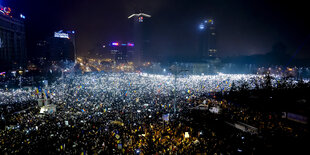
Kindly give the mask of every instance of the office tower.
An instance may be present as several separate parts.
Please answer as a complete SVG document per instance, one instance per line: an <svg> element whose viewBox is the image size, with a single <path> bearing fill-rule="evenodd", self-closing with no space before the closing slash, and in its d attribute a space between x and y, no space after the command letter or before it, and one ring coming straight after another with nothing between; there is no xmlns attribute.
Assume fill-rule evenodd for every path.
<svg viewBox="0 0 310 155"><path fill-rule="evenodd" d="M199 31L200 29L199 36L199 45L198 49L200 54L204 60L210 59L211 58L215 58L217 55L216 41L216 37L215 24L213 19L209 19L204 21L199 25Z"/></svg>
<svg viewBox="0 0 310 155"><path fill-rule="evenodd" d="M130 20L132 28L130 29L132 30L131 37L133 41L135 44L135 50L134 48L135 53L133 55L133 61L138 64L142 63L143 62L147 60L145 59L149 59L150 47L150 42L151 44L150 37L150 29L149 31L150 25L149 26L150 22L151 15L150 15L143 13L139 13L137 14L133 14L128 17Z"/></svg>

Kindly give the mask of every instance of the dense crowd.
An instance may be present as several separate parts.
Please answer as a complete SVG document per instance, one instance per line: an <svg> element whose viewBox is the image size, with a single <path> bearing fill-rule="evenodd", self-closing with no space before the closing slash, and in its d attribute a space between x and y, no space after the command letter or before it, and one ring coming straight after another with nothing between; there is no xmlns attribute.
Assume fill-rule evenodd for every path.
<svg viewBox="0 0 310 155"><path fill-rule="evenodd" d="M254 114L255 118L246 118L241 115L251 113L245 109L241 109L227 103L200 97L213 92L222 92L230 90L232 83L240 84L238 80L251 81L255 78L262 82L262 77L257 75L229 75L223 74L217 75L195 76L184 75L178 77L176 82L174 76L128 73L112 73L108 74L102 73L93 73L84 75L68 75L58 80L40 91L36 90L1 90L1 110L15 109L13 113L5 113L5 123L11 127L0 131L1 142L0 149L2 154L18 153L23 154L41 154L45 153L54 154L114 154L118 153L129 154L164 154L171 153L186 154L197 153L226 154L244 151L237 145L231 144L229 140L242 137L246 133L235 132L227 137L219 136L213 128L207 127L201 129L195 128L186 120L190 119L190 109L201 104L212 106L219 105L223 110L224 116L236 121L242 120L255 126L250 120L262 120ZM31 109L37 98L50 99L52 103L57 105L57 110L47 114L39 114L40 109L35 107ZM22 103L27 104L29 109L19 112ZM248 143L248 152L254 151L252 145ZM174 103L176 103L176 113L174 113ZM254 88L255 83L249 87Z"/></svg>

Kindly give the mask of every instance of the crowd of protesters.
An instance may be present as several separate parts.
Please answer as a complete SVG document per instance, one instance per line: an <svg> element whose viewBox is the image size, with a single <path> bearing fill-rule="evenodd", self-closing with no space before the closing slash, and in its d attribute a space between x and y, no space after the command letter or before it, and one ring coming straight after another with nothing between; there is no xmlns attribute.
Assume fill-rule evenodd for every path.
<svg viewBox="0 0 310 155"><path fill-rule="evenodd" d="M25 154L117 154L191 154L196 153L219 154L233 154L247 150L249 154L255 150L252 143L247 145L245 149L239 145L231 143L233 139L251 135L237 131L234 132L227 137L219 135L213 128L207 127L200 129L195 128L183 120L190 119L188 110L201 104L212 106L218 106L222 109L223 117L257 126L256 122L264 120L259 113L252 114L245 108L240 108L223 101L219 101L201 96L215 92L222 92L229 91L233 83L239 80L248 81L255 78L262 82L261 76L255 75L231 75L181 76L176 79L172 76L129 73L93 73L84 75L68 75L59 79L55 82L41 90L0 90L1 106L3 111L10 109L15 112L25 108L22 104L32 107L37 98L50 99L53 104L57 105L57 110L46 114L40 114L40 107L32 108L16 113L7 112L4 118L7 129L0 132L0 146L1 154L12 154L16 153ZM250 85L254 88L255 84Z"/></svg>

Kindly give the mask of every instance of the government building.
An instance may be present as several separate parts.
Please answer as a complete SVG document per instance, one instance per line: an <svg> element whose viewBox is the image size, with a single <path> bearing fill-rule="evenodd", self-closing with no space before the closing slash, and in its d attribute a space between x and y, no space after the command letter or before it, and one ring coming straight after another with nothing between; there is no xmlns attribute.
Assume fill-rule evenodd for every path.
<svg viewBox="0 0 310 155"><path fill-rule="evenodd" d="M24 68L26 64L26 55L25 34L25 26L24 21L25 17L21 14L19 18L15 18L10 15L11 9L7 7L2 7L0 6L1 7L0 14L0 71L13 70L17 69L21 67Z"/></svg>

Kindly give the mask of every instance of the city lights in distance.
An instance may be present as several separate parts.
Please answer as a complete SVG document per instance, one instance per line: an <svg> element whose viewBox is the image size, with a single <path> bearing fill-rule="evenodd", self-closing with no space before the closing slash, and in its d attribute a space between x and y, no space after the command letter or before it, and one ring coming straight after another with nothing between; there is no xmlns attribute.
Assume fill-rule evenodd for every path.
<svg viewBox="0 0 310 155"><path fill-rule="evenodd" d="M113 41L112 46L119 46L119 43L118 42L114 42Z"/></svg>
<svg viewBox="0 0 310 155"><path fill-rule="evenodd" d="M132 47L135 45L132 43L126 43L128 44L125 43L113 42L112 41L111 46L125 46Z"/></svg>
<svg viewBox="0 0 310 155"><path fill-rule="evenodd" d="M127 43L127 46L133 47L135 45L132 43Z"/></svg>

